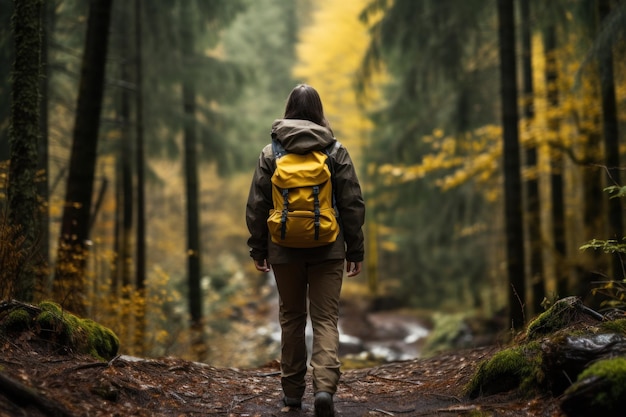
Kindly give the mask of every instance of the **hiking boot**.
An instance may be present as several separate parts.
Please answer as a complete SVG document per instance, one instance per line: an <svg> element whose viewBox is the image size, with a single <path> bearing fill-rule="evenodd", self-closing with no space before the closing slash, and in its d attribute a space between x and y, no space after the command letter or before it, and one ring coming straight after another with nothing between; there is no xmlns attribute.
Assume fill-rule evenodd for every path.
<svg viewBox="0 0 626 417"><path fill-rule="evenodd" d="M301 408L301 398L289 397L285 396L284 395L283 400L284 405L293 408Z"/></svg>
<svg viewBox="0 0 626 417"><path fill-rule="evenodd" d="M332 395L327 392L319 392L315 394L314 408L315 406L315 417L335 417Z"/></svg>

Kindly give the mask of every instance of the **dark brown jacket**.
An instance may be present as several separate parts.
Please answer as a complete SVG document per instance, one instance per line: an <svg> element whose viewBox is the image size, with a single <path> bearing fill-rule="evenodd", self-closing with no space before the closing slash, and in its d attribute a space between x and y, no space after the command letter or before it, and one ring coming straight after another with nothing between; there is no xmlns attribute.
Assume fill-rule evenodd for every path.
<svg viewBox="0 0 626 417"><path fill-rule="evenodd" d="M358 179L352 162L347 150L335 140L330 129L305 120L279 119L272 124L272 134L288 152L302 154L314 150L322 150L335 143L330 154L334 178L333 184L341 228L339 236L334 243L316 248L305 249L284 247L271 242L268 231L267 220L272 204L272 187L271 178L276 166L271 144L266 145L262 151L253 177L246 208L246 222L251 236L248 240L251 257L256 260L266 259L271 264L287 263L298 260L318 261L328 259L346 259L351 262L361 262L364 256L364 239L362 229L365 216L365 207Z"/></svg>

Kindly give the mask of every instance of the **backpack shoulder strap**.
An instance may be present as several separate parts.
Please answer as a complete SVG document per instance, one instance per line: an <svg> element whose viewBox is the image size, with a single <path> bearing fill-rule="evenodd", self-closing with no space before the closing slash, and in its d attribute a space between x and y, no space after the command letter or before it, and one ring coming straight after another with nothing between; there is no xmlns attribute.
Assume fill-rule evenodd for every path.
<svg viewBox="0 0 626 417"><path fill-rule="evenodd" d="M336 141L324 148L323 152L326 154L327 158L327 163L329 167L333 181L334 183L334 166L333 159L332 155L336 153L337 149L339 148L341 144L337 141Z"/></svg>
<svg viewBox="0 0 626 417"><path fill-rule="evenodd" d="M331 155L336 153L337 150L341 145L339 141L336 141L328 146L323 150L327 157L326 162L329 168L331 174L332 196L332 203L334 208L336 209L337 217L341 228L342 224L340 219L340 215L337 204L335 192L336 192L336 179L333 158Z"/></svg>

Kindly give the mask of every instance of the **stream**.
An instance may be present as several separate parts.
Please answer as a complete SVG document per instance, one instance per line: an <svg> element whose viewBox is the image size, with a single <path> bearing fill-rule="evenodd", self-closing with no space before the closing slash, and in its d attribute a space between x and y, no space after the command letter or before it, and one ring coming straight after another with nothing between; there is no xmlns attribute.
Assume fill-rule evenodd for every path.
<svg viewBox="0 0 626 417"><path fill-rule="evenodd" d="M415 317L403 312L387 311L366 312L340 307L340 315L338 327L340 334L340 357L351 357L357 359L388 362L413 359L420 356L419 342L429 334L429 329ZM272 307L268 316L266 325L258 329L259 332L269 336L275 342L280 344L280 326L278 320L278 297L273 276L270 272L268 276L268 285L272 287L271 295L268 301ZM312 340L312 328L310 318L307 322L306 333L307 346L310 355Z"/></svg>

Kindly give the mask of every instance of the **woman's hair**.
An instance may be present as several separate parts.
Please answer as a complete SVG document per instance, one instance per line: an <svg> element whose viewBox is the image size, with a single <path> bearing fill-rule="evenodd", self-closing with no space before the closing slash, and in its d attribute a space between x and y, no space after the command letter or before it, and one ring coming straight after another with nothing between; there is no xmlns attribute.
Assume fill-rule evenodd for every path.
<svg viewBox="0 0 626 417"><path fill-rule="evenodd" d="M329 124L324 115L321 99L317 91L311 86L304 84L298 84L291 92L288 97L285 109L284 119L296 119L307 120L320 125L330 128Z"/></svg>

